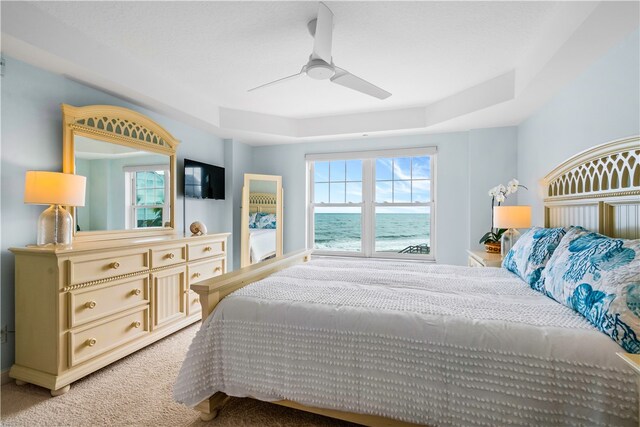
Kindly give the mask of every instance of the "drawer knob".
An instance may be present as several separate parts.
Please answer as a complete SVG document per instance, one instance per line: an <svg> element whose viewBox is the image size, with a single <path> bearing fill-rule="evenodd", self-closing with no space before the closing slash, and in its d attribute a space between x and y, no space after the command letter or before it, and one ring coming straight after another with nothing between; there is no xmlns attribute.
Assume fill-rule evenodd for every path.
<svg viewBox="0 0 640 427"><path fill-rule="evenodd" d="M94 309L96 307L97 303L94 301L90 301L85 304L86 309L87 308L90 309Z"/></svg>
<svg viewBox="0 0 640 427"><path fill-rule="evenodd" d="M113 269L118 269L120 267L120 263L116 261L110 264L110 267Z"/></svg>
<svg viewBox="0 0 640 427"><path fill-rule="evenodd" d="M142 291L140 290L142 289L134 289L132 292L132 294L138 296L136 295L140 295Z"/></svg>
<svg viewBox="0 0 640 427"><path fill-rule="evenodd" d="M214 271L214 272L218 272L221 271L221 266L220 268L219 266L215 268Z"/></svg>
<svg viewBox="0 0 640 427"><path fill-rule="evenodd" d="M197 272L193 274L193 277L197 278L201 276L201 273Z"/></svg>
<svg viewBox="0 0 640 427"><path fill-rule="evenodd" d="M91 338L87 340L86 343L87 346L92 347L96 345L97 341L97 339L95 338Z"/></svg>
<svg viewBox="0 0 640 427"><path fill-rule="evenodd" d="M210 246L206 246L204 249L204 251L208 251L206 252L212 251L212 247Z"/></svg>
<svg viewBox="0 0 640 427"><path fill-rule="evenodd" d="M166 258L170 259L174 259L175 256L174 253L170 253L166 255Z"/></svg>
<svg viewBox="0 0 640 427"><path fill-rule="evenodd" d="M140 328L141 324L141 322L140 321L136 321L132 323L132 326L135 328Z"/></svg>

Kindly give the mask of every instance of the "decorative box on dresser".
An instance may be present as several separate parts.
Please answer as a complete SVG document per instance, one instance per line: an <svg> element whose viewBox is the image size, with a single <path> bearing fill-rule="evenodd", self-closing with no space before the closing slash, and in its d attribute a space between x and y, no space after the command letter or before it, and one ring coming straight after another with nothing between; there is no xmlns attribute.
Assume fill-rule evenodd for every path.
<svg viewBox="0 0 640 427"><path fill-rule="evenodd" d="M15 258L16 361L9 374L20 384L26 382L49 388L54 396L68 391L70 383L201 319L201 308L197 294L190 290L190 285L227 272L227 240L229 233L188 237L171 235L95 242L80 242L67 247L38 247L12 248Z"/></svg>
<svg viewBox="0 0 640 427"><path fill-rule="evenodd" d="M467 250L468 256L468 266L473 267L501 267L502 263L502 258L500 254L489 253L485 251L477 250Z"/></svg>

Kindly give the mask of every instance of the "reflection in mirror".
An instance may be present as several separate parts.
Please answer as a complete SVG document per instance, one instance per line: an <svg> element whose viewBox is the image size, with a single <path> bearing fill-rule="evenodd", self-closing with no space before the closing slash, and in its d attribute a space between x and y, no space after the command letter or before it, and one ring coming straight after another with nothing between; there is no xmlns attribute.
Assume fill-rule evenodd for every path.
<svg viewBox="0 0 640 427"><path fill-rule="evenodd" d="M242 225L241 266L243 267L264 261L274 257L282 255L282 189L280 176L245 174L243 193L242 216Z"/></svg>
<svg viewBox="0 0 640 427"><path fill-rule="evenodd" d="M249 188L249 242L250 262L252 264L266 260L276 256L276 231L277 217L276 213L277 209L276 203L277 197L277 183L273 181L251 180Z"/></svg>
<svg viewBox="0 0 640 427"><path fill-rule="evenodd" d="M169 226L170 218L170 156L152 153L129 147L77 135L74 140L75 173L87 177L86 196L86 205L75 209L76 231L130 230Z"/></svg>

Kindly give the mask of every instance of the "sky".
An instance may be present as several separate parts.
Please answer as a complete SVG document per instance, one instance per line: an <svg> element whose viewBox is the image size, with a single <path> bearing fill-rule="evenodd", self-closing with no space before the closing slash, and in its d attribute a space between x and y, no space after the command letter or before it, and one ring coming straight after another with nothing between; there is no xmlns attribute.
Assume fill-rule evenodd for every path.
<svg viewBox="0 0 640 427"><path fill-rule="evenodd" d="M375 166L376 188L375 202L380 203L403 203L430 202L431 173L429 155L419 157L389 158L376 159ZM316 203L362 203L362 160L321 161L314 162L314 198ZM424 213L428 212L428 207L377 207L377 213ZM360 208L323 207L316 206L316 213L358 213Z"/></svg>

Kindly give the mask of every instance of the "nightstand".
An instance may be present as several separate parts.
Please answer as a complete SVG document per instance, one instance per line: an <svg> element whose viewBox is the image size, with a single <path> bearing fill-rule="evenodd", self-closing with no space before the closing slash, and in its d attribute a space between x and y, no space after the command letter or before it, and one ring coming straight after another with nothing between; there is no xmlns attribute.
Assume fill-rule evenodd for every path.
<svg viewBox="0 0 640 427"><path fill-rule="evenodd" d="M468 255L468 266L473 267L501 267L502 262L502 258L500 254L494 254L479 250L467 250Z"/></svg>

